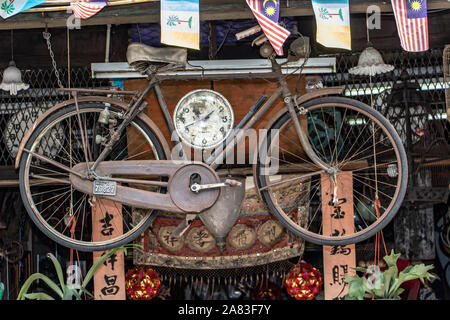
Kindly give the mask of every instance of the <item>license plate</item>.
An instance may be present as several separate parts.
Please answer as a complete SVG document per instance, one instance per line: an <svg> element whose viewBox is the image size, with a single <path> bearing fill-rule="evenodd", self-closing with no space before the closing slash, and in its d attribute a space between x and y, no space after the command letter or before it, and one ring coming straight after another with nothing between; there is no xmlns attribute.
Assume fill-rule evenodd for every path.
<svg viewBox="0 0 450 320"><path fill-rule="evenodd" d="M115 196L116 194L116 182L114 181L96 180L94 181L93 190L93 194L96 195L100 195Z"/></svg>

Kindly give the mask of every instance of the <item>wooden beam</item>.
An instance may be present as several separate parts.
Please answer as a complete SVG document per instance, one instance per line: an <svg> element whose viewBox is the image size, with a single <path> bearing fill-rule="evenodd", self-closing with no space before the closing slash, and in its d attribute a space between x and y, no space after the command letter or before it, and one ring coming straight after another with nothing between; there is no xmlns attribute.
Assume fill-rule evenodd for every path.
<svg viewBox="0 0 450 320"><path fill-rule="evenodd" d="M81 27L86 26L113 24L154 23L159 23L160 17L160 4L157 0L156 2L132 4L128 5L106 7L100 12L91 18L86 20L81 20ZM2 21L0 21L0 30L42 28L53 28L66 27L67 21L69 14L64 10L56 12L25 12ZM254 17L244 0L225 0L218 4L217 1L209 0L200 0L200 19L203 21L236 19L250 19ZM292 0L288 2L284 2L280 12L281 17L290 16L312 16L313 12L310 0ZM392 12L392 7L390 1L378 1L354 0L350 2L350 11L352 14L361 13L365 13L368 6L374 4L380 7L381 12ZM447 0L428 0L428 10L445 9L450 9L450 2Z"/></svg>

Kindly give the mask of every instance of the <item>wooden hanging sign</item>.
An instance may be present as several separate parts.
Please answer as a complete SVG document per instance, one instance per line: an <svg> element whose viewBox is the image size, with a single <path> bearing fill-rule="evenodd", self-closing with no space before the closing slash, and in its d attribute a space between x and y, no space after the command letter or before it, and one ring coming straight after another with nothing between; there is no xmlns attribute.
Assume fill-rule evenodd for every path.
<svg viewBox="0 0 450 320"><path fill-rule="evenodd" d="M125 276L124 253L119 251L110 256L105 262L95 273L93 278L94 282L94 296L96 300L126 300L125 283ZM123 234L122 213L122 205L108 200L101 199L97 199L95 207L92 210L93 228L92 233L93 241L103 241L119 235ZM94 263L103 255L108 252L97 251L93 253Z"/></svg>
<svg viewBox="0 0 450 320"><path fill-rule="evenodd" d="M337 202L333 204L334 190L334 184L331 180L328 174L321 174L323 235L335 236L349 234L354 232L353 190L352 173L350 170L345 172L341 172L336 176L337 190ZM351 269L356 267L356 259L355 244L350 245L323 246L324 276L324 296L325 300L338 300L344 298L348 290L348 284L344 282L346 274L355 274L355 270Z"/></svg>

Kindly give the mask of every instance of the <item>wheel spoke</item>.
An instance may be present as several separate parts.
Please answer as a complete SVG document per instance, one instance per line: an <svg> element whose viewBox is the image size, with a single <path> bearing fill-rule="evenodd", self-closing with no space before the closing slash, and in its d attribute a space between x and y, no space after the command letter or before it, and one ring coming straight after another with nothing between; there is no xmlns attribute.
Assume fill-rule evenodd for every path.
<svg viewBox="0 0 450 320"><path fill-rule="evenodd" d="M98 116L104 107L85 106L80 104L79 113L74 106L67 107L67 112L56 112L49 116L49 121L34 130L42 132L23 149L27 155L26 161L22 162L20 170L29 178L21 181L21 188L25 188L28 203L27 210L44 222L37 225L47 234L57 235L57 242L75 249L100 250L91 236L92 228L92 209L90 196L73 188L70 183L69 175L74 175L82 179L86 179L84 172L78 172L72 169L75 165L92 161L100 154L105 144L95 144L96 134L108 140L111 127L97 123ZM158 160L163 153L163 148L150 131L145 125L132 121L130 125L134 128L130 131L126 127L114 145L109 156L104 161L122 160L132 158ZM110 222L115 229L123 229L123 234L117 234L106 240L102 240L101 250L117 247L117 242L122 239L130 241L138 236L148 220L148 216L133 217L133 210L128 206L109 200L117 211L121 211L121 217ZM63 131L53 145L57 147L57 152L48 153L50 146L47 138L56 128L60 128L58 132ZM106 207L101 201L97 201L99 210L105 214ZM131 139L137 143L128 143L128 134L132 134ZM127 179L127 175L121 175L119 179Z"/></svg>
<svg viewBox="0 0 450 320"><path fill-rule="evenodd" d="M304 159L298 150L304 150L299 142L292 140L291 119L285 116L283 121L278 120L270 130L279 130L279 138L280 152L277 160L281 163L306 171L293 176L283 175L288 170L280 171L275 175L280 176L282 180L272 181L269 176L261 175L269 163L261 164L259 181L261 181L260 190L272 190L262 194L266 202L276 204L270 207L278 210L280 221L295 234L317 244L328 245L353 243L366 239L377 232L381 227L381 223L388 215L395 214L393 207L399 199L399 189L406 187L399 178L394 180L388 175L387 166L396 163L400 178L406 169L400 165L405 162L404 146L396 144L396 133L386 126L380 114L367 106L363 108L347 98L328 98L320 98L321 102L308 108L309 141L318 157L336 171L326 173L309 159ZM333 233L331 241L329 234L323 234L323 229L343 231L343 219L331 219L324 227L323 204L330 199L322 199L323 195L331 196L335 190L322 190L323 186L327 185L332 189L332 183L324 183L320 179L327 179L345 171L351 172L353 181L353 190L345 190L345 186L338 192L347 194L353 198L354 222L354 233ZM293 209L282 207L283 201L279 194L288 195L293 185L307 182L308 177L312 178L318 176L322 177L316 180L311 179L309 189L296 199L309 208L308 221L301 226L289 213ZM373 204L378 197L381 204L379 218L375 214ZM272 149L269 142L268 150ZM305 220L298 217L299 221Z"/></svg>

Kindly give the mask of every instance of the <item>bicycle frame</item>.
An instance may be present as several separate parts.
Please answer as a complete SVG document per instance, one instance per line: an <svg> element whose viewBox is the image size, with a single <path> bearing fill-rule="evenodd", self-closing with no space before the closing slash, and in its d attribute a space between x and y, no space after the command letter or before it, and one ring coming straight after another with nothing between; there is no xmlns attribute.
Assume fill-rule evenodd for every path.
<svg viewBox="0 0 450 320"><path fill-rule="evenodd" d="M262 99L258 100L243 119L226 140L224 149L216 148L214 152L209 158L205 160L205 163L215 170L229 153L246 135L241 135L237 136L239 129L246 131L252 128L280 97L283 97L285 105L291 116L298 136L305 151L312 161L325 171L331 174L335 173L335 169L330 167L319 158L312 148L308 140L307 136L298 119L296 107L298 103L294 102L286 81L286 76L281 73L281 67L273 56L269 58L272 64L273 74L278 79L279 87L261 107ZM146 104L142 107L144 99L151 89L154 89L160 107L171 135L174 139L175 148L181 159L186 160L184 152L170 115L166 102L159 86L159 80L158 75L150 76L150 80L148 84L139 95L137 99L124 118L124 120L118 128L115 135L110 139L105 148L89 169L93 172L97 168L101 161L105 160L117 138L139 112L145 108ZM176 80L185 80L181 77L177 76ZM343 91L340 87L338 90Z"/></svg>
<svg viewBox="0 0 450 320"><path fill-rule="evenodd" d="M71 92L78 116L78 120L81 128L78 101L84 101L89 97L78 98L78 92L94 93L125 94L134 96L134 101L121 116L122 121L105 145L104 149L94 162L89 162L86 140L87 136L82 132L81 138L86 161L70 169L49 159L23 148L26 142L22 140L16 160L18 164L23 150L24 151L69 173L70 173L70 182L77 189L86 193L91 193L93 181L99 179L119 182L168 187L170 192L170 180L175 174L176 170L188 164L195 164L203 167L204 172L212 173L216 177L207 183L219 182L218 176L215 171L223 160L245 136L245 134L238 135L239 130L245 132L253 127L273 105L282 96L285 106L280 112L290 112L297 134L304 149L313 162L319 166L323 172L334 173L334 169L325 164L316 154L310 144L304 130L301 126L297 114L297 107L304 102L320 96L341 93L343 88L329 88L315 91L304 95L294 100L287 85L286 79L287 75L282 75L281 66L274 57L270 58L273 71L270 75L251 75L256 78L266 78L270 77L278 79L279 87L267 100L265 96L261 97L226 140L223 148L216 148L211 156L203 163L186 161L183 149L175 130L166 102L159 86L160 82L166 80L185 80L192 77L173 76L172 79L156 74L149 76L149 83L140 92L128 91L116 91L93 89L59 89ZM154 88L158 102L172 137L175 137L175 146L177 153L181 155L181 161L174 159L164 161L136 161L127 162L127 168L130 163L128 174L139 173L139 166L143 165L149 168L153 164L159 163L159 169L169 177L169 183L165 182L131 179L113 178L107 176L114 173L124 174L124 162L104 161L127 126L146 108L147 104L144 100L147 95ZM176 212L187 212L173 203L168 195L120 186L117 186L118 192L113 199L126 205L130 205L142 208L151 208ZM200 209L195 209L191 212L200 212L210 205L202 205ZM203 202L198 198L198 203L203 204L209 201ZM174 160L177 160L177 166L174 166ZM244 77L240 75L231 79ZM33 127L37 125L40 119L38 119ZM95 171L99 168L100 175ZM157 171L150 170L154 175ZM107 200L112 196L105 196ZM210 76L208 78L218 79ZM104 168L108 168L105 173Z"/></svg>

